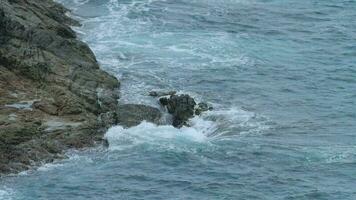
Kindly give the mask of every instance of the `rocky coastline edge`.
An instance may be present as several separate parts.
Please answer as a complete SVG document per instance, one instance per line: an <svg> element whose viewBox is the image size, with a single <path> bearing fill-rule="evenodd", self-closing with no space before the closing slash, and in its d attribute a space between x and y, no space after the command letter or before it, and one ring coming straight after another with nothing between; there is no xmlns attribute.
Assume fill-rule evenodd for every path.
<svg viewBox="0 0 356 200"><path fill-rule="evenodd" d="M1 0L0 5L0 177L9 174L15 174L22 171L37 167L55 160L65 158L64 153L70 149L80 149L97 145L108 145L103 136L109 127L118 124L126 128L138 125L143 121L159 124L171 124L177 128L190 125L189 119L213 108L204 103L196 103L193 98L186 94L176 95L175 91L166 92L158 91L152 91L147 95L157 98L157 105L160 109L145 105L118 103L120 83L116 78L101 69L94 54L86 44L78 39L76 34L70 27L75 26L81 26L79 22L65 15L71 11L52 0ZM171 114L171 119L162 119L162 111Z"/></svg>
<svg viewBox="0 0 356 200"><path fill-rule="evenodd" d="M102 137L106 130L117 121L116 114L118 107L117 100L120 83L115 77L100 69L97 60L88 45L78 39L71 26L80 26L80 24L66 15L69 10L52 0L1 0L0 5L0 171L1 175L20 172L63 157L63 152L71 148L77 149L92 146L102 141Z"/></svg>

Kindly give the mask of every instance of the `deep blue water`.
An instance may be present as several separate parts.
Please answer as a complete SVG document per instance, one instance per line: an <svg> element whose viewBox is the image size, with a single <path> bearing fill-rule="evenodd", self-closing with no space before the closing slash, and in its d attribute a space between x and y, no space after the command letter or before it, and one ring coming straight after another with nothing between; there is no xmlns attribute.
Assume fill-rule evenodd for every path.
<svg viewBox="0 0 356 200"><path fill-rule="evenodd" d="M45 165L39 169L3 179L0 183L0 199L205 199L256 199L271 200L280 199L313 200L325 199L356 200L356 1L351 0L138 0L60 0L64 5L73 10L72 15L83 23L83 27L77 28L78 34L93 49L102 67L122 80L121 102L134 102L157 106L156 101L146 95L152 89L178 90L214 105L215 110L192 120L192 127L179 130L168 126L157 126L147 123L125 130L120 127L113 127L106 135L110 144L109 149L92 149L81 152L69 152L70 159Z"/></svg>

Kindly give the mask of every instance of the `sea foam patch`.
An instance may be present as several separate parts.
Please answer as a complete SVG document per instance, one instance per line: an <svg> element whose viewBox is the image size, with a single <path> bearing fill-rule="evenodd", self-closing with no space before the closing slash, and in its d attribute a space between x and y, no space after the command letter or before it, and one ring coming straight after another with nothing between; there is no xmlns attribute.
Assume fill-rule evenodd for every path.
<svg viewBox="0 0 356 200"><path fill-rule="evenodd" d="M249 111L236 107L225 109L217 109L210 111L203 115L206 120L210 120L215 121L218 125L218 130L215 132L219 132L215 136L239 135L258 134L264 133L265 131L269 129L273 126L273 122L266 117L255 113L251 111Z"/></svg>
<svg viewBox="0 0 356 200"><path fill-rule="evenodd" d="M179 148L187 145L193 143L205 143L209 142L208 135L216 130L216 126L214 122L206 121L197 117L191 120L192 126L190 127L183 127L180 129L175 128L170 125L157 125L145 121L137 126L125 129L121 126L117 126L110 128L107 132L105 136L109 143L109 150L121 150L133 147L144 144L170 148Z"/></svg>
<svg viewBox="0 0 356 200"><path fill-rule="evenodd" d="M7 187L3 187L1 188L0 189L0 199L3 200L11 200L15 198L13 198L14 196L14 191L11 189Z"/></svg>

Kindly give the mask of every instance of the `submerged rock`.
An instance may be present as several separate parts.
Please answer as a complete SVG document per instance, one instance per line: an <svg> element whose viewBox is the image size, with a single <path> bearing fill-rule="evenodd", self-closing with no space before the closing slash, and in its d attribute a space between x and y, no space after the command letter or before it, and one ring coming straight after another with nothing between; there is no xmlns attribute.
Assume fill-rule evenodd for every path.
<svg viewBox="0 0 356 200"><path fill-rule="evenodd" d="M146 121L158 124L161 118L161 112L159 109L145 105L133 104L123 104L125 105L120 105L118 109L117 120L118 124L123 126L126 127L130 127L135 126L141 123L142 121Z"/></svg>

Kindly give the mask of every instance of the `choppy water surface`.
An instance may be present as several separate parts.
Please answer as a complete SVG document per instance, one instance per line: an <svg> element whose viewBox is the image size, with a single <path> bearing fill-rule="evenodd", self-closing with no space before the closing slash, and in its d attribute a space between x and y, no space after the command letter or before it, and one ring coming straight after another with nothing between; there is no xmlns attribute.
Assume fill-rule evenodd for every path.
<svg viewBox="0 0 356 200"><path fill-rule="evenodd" d="M168 126L156 126L147 122L126 130L120 127L113 127L106 135L110 144L109 149L94 149L82 152L69 152L70 159L46 165L35 171L31 171L1 180L0 189L0 199L309 199L356 200L356 1L349 0L164 0L61 0L82 23L83 27L77 29L79 36L92 48L103 68L119 77L122 82L121 101L149 104L157 106L155 101L145 95L152 89L172 89L191 94L197 98L212 103L216 109L192 121L193 127L179 130Z"/></svg>

